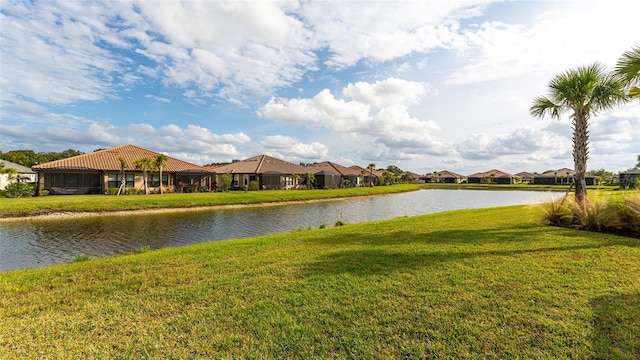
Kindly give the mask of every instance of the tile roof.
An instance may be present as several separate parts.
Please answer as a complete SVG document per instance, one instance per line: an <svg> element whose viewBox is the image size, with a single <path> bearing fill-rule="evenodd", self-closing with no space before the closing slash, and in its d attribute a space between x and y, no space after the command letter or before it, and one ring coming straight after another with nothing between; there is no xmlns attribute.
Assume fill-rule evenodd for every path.
<svg viewBox="0 0 640 360"><path fill-rule="evenodd" d="M136 146L128 144L107 149L99 150L94 152L32 166L33 170L71 170L116 171L120 171L120 157L124 158L127 163L126 171L133 171L136 169L134 161L141 158L154 158L158 153ZM205 168L191 163L167 156L167 162L163 168L163 172L191 172L202 173L209 172Z"/></svg>
<svg viewBox="0 0 640 360"><path fill-rule="evenodd" d="M361 174L361 170L357 168L350 167L350 168L331 162L326 161L324 162L318 163L311 165L307 167L312 172L315 174L325 171L324 172L339 174L343 176L351 175L354 176L358 176Z"/></svg>
<svg viewBox="0 0 640 360"><path fill-rule="evenodd" d="M0 159L0 163L3 163L5 168L9 168L14 169L20 174L33 174L34 172L33 170L27 167L5 160Z"/></svg>
<svg viewBox="0 0 640 360"><path fill-rule="evenodd" d="M534 174L527 172L520 172L516 174L514 174L514 175L519 178L534 178L535 176Z"/></svg>
<svg viewBox="0 0 640 360"><path fill-rule="evenodd" d="M353 165L348 168L356 169L359 175L361 171L365 171L365 176L372 174L374 176L379 177L383 177L382 172L378 171L374 169L372 171L366 168L356 165Z"/></svg>
<svg viewBox="0 0 640 360"><path fill-rule="evenodd" d="M445 178L454 178L461 179L465 177L465 176L447 170L443 170L443 171L436 172L436 174L438 177Z"/></svg>
<svg viewBox="0 0 640 360"><path fill-rule="evenodd" d="M304 166L292 163L266 155L259 155L254 157L239 161L234 162L230 164L219 166L209 166L205 168L210 171L219 174L228 173L251 174L276 173L285 174L304 174L309 171Z"/></svg>
<svg viewBox="0 0 640 360"><path fill-rule="evenodd" d="M516 177L512 174L511 174L495 169L484 172L481 172L473 174L468 176L468 178L489 178L493 176L494 178L509 177L511 178Z"/></svg>

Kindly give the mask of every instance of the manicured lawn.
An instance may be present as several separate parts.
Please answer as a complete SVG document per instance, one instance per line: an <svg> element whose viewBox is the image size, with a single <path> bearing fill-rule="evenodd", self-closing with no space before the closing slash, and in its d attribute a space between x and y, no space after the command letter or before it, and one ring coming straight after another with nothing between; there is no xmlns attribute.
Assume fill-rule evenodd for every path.
<svg viewBox="0 0 640 360"><path fill-rule="evenodd" d="M638 239L538 225L529 207L512 207L460 211L300 231L264 237L209 243L37 269L0 273L0 353L5 358L366 358L478 358L578 359L591 358L632 359L640 357L640 244Z"/></svg>
<svg viewBox="0 0 640 360"><path fill-rule="evenodd" d="M54 212L101 211L108 211L162 208L175 208L245 204L252 204L276 202L313 200L400 192L418 190L422 186L414 184L401 184L401 185L324 190L304 190L240 191L201 193L173 193L146 195L62 195L27 198L12 198L0 197L0 217L25 216L43 214Z"/></svg>

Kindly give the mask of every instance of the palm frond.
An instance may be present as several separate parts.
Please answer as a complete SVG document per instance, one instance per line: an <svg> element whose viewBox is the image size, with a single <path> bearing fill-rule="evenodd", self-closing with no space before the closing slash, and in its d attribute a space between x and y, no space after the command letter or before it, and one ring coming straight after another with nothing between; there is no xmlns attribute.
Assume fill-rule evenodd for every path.
<svg viewBox="0 0 640 360"><path fill-rule="evenodd" d="M638 45L623 54L618 61L615 68L615 73L628 83L635 82L640 82L640 45Z"/></svg>
<svg viewBox="0 0 640 360"><path fill-rule="evenodd" d="M535 117L539 118L550 117L553 119L559 119L560 114L563 109L562 106L555 103L550 99L544 96L540 96L535 98L533 103L530 109L530 114Z"/></svg>

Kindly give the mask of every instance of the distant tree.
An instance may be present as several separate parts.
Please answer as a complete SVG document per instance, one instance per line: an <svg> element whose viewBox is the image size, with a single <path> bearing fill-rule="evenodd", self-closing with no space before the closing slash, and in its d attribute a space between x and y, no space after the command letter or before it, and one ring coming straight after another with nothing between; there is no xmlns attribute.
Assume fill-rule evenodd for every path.
<svg viewBox="0 0 640 360"><path fill-rule="evenodd" d="M136 169L143 170L143 177L145 194L147 195L149 194L148 179L148 171L152 170L154 168L155 164L154 160L150 158L141 158L134 160L135 167L136 165Z"/></svg>
<svg viewBox="0 0 640 360"><path fill-rule="evenodd" d="M404 172L403 170L398 167L394 165L390 165L385 169L395 174L400 174Z"/></svg>
<svg viewBox="0 0 640 360"><path fill-rule="evenodd" d="M638 155L637 160L637 162L636 167L640 167L640 155Z"/></svg>
<svg viewBox="0 0 640 360"><path fill-rule="evenodd" d="M310 172L306 174L306 177L307 189L313 189L313 188L315 181L315 175L312 173Z"/></svg>
<svg viewBox="0 0 640 360"><path fill-rule="evenodd" d="M374 187L373 180L373 170L375 169L376 165L375 163L370 163L367 167L370 173L370 179L369 177L370 186Z"/></svg>
<svg viewBox="0 0 640 360"><path fill-rule="evenodd" d="M160 182L159 184L160 190L160 194L163 194L163 188L162 184L163 176L163 168L166 164L168 161L168 156L160 153L155 156L154 160L155 166L159 171L159 178Z"/></svg>
<svg viewBox="0 0 640 360"><path fill-rule="evenodd" d="M599 169L597 170L593 170L589 172L589 173L595 177L595 180L598 185L600 185L610 179L615 175L611 172L604 169Z"/></svg>
<svg viewBox="0 0 640 360"><path fill-rule="evenodd" d="M622 83L618 77L613 76L605 70L604 66L598 63L569 70L554 77L548 85L549 95L536 97L530 109L530 113L535 117L542 118L549 116L553 119L560 120L560 114L566 111L572 112L573 144L574 172L576 206L580 205L586 200L586 188L584 179L587 167L588 151L588 127L589 119L600 111L609 109L627 99L623 89Z"/></svg>
<svg viewBox="0 0 640 360"><path fill-rule="evenodd" d="M640 45L637 45L630 50L624 53L617 62L615 70L615 74L621 77L628 89L628 96L632 98L637 98L640 102Z"/></svg>

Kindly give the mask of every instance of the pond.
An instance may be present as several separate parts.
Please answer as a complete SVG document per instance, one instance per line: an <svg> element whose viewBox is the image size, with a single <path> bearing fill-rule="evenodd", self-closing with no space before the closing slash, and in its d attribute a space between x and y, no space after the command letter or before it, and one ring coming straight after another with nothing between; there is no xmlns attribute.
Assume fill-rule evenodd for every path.
<svg viewBox="0 0 640 360"><path fill-rule="evenodd" d="M132 253L143 247L154 249L213 241L257 236L325 226L333 226L339 220L348 223L363 222L426 214L451 210L525 204L545 201L550 197L547 193L528 191L513 191L447 190L431 189L406 193L321 202L235 209L150 213L70 218L38 219L0 222L0 271L28 268L71 262L75 256L84 254L94 257L100 257Z"/></svg>

